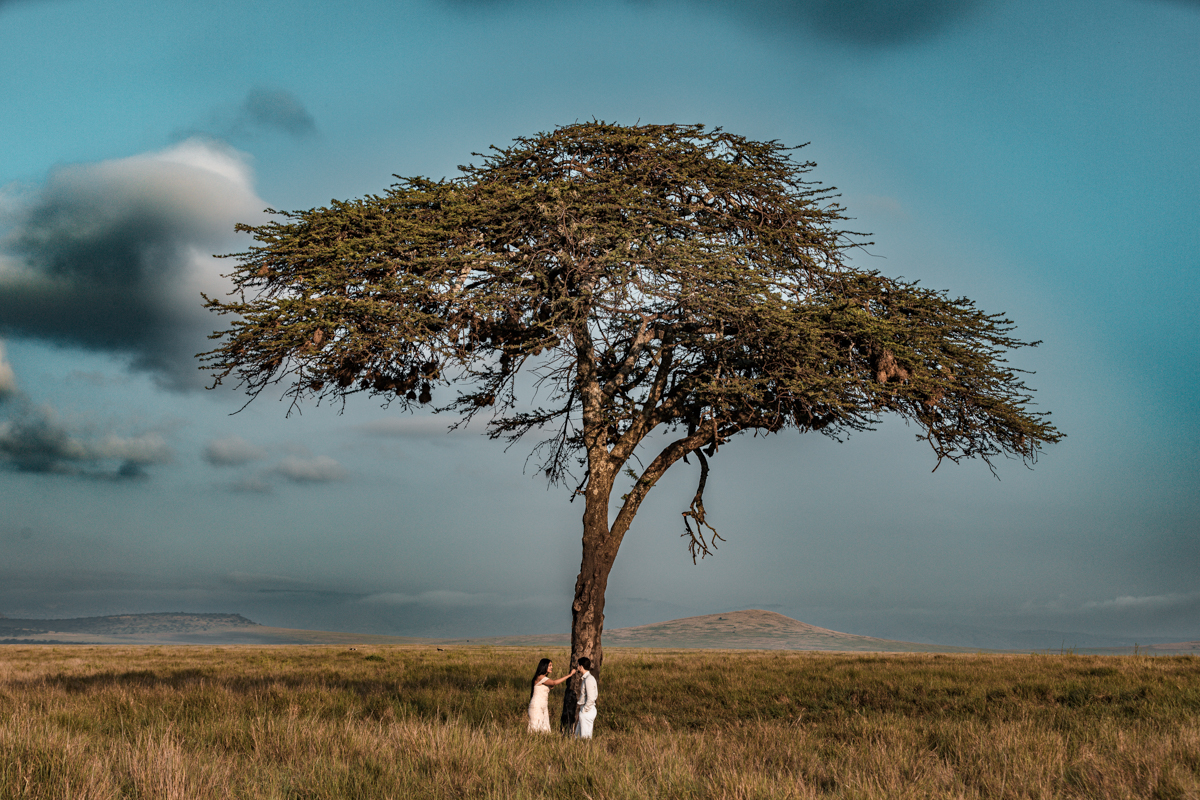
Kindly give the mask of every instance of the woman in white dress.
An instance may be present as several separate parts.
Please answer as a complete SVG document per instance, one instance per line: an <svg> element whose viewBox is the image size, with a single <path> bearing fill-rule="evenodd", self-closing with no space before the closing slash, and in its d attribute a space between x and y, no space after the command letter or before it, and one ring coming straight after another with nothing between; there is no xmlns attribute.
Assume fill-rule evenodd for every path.
<svg viewBox="0 0 1200 800"><path fill-rule="evenodd" d="M532 681L530 702L528 708L528 732L551 732L549 715L548 700L550 688L566 681L574 674L575 670L558 680L552 680L553 663L550 659L542 658L539 663Z"/></svg>

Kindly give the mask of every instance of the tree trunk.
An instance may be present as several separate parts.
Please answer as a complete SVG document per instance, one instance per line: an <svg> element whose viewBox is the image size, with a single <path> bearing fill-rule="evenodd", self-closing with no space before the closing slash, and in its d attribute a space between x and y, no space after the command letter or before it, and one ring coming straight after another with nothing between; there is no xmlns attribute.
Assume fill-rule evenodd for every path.
<svg viewBox="0 0 1200 800"><path fill-rule="evenodd" d="M616 554L616 547L608 523L608 500L612 483L611 476L594 474L585 493L583 548L581 568L576 584L572 610L571 655L569 668L575 668L581 656L591 660L591 673L599 678L603 657L601 638L604 617L605 593L609 576ZM575 725L580 677L575 675L567 682L560 722L564 733L570 733Z"/></svg>

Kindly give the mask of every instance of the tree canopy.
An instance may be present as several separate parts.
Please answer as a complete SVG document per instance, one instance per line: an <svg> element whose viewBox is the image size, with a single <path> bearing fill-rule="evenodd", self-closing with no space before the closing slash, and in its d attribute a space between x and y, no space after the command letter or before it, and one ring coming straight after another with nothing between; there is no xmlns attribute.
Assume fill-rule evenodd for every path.
<svg viewBox="0 0 1200 800"><path fill-rule="evenodd" d="M203 356L217 383L234 378L254 396L276 385L295 402L370 393L406 409L430 403L462 422L484 412L490 437L515 440L535 433L535 462L551 482L566 483L586 498L584 578L591 535L601 596L592 621L597 655L607 568L645 495L671 464L694 453L701 464L699 491L683 515L694 559L713 546L702 501L709 460L733 436L743 432L815 431L834 437L870 428L889 412L915 424L938 462L1008 455L1032 464L1043 446L1062 438L1043 413L1031 411L1031 391L1004 358L1010 350L1038 344L1017 339L1010 319L977 309L971 301L853 266L848 255L866 242L839 227L847 220L833 190L807 179L815 164L794 159L795 149L696 125L618 125L589 121L495 147L451 179L402 178L387 192L305 211L281 212L264 226L241 225L258 243L234 257L232 300L207 299L209 309L234 317L215 349ZM656 429L676 433L643 463L633 456ZM614 519L609 520L609 494L623 470L632 482ZM523 373L532 381L538 399L517 397Z"/></svg>

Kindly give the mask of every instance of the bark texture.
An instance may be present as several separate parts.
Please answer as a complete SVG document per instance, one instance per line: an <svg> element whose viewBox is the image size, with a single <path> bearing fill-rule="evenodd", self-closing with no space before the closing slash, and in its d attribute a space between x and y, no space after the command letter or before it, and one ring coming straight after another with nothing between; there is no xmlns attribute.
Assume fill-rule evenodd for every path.
<svg viewBox="0 0 1200 800"><path fill-rule="evenodd" d="M601 639L604 617L605 593L612 564L611 560L598 557L608 535L607 525L603 529L588 531L586 521L581 569L577 579L572 609L571 654L570 665L572 669L577 666L580 656L589 658L592 665L591 672L599 679L602 670L603 652ZM580 678L576 675L567 683L561 720L564 731L569 733L575 725Z"/></svg>
<svg viewBox="0 0 1200 800"><path fill-rule="evenodd" d="M570 667L575 668L580 657L587 657L592 663L591 672L599 679L602 670L603 652L601 640L604 618L605 592L620 540L609 527L608 516L609 497L613 484L614 472L608 450L595 439L589 451L589 482L584 492L585 502L583 518L582 558L572 606L571 654ZM580 677L575 675L567 684L561 720L564 732L569 733L575 725ZM590 403L585 400L585 440L588 436L586 418L592 416L587 409ZM579 370L583 376L588 372L587 368Z"/></svg>

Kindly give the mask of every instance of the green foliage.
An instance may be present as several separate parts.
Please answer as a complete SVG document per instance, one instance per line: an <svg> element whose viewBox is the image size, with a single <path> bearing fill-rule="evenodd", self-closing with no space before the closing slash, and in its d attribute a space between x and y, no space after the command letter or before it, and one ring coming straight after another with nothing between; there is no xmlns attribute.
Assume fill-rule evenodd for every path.
<svg viewBox="0 0 1200 800"><path fill-rule="evenodd" d="M236 300L208 299L210 309L236 316L215 350L203 355L217 383L233 376L254 395L280 382L294 401L370 392L406 408L431 402L439 386L453 385L458 393L439 406L466 418L490 408L490 434L514 440L533 430L552 432L537 448L549 479L565 480L576 459L594 473L600 457L617 473L648 433L661 426L688 432L664 462L646 469L626 502L633 510L666 466L703 446L710 457L731 436L744 431L817 430L832 436L869 427L888 411L917 423L939 460L1006 454L1032 461L1043 444L1062 438L1041 414L1028 411L1029 390L1002 358L1009 349L1035 345L1012 337L1013 323L946 294L850 266L845 255L863 242L837 227L845 219L832 191L805 179L814 164L794 161L788 148L694 125L622 126L594 122L566 126L492 151L452 180L402 179L388 193L281 216L262 226L241 225L258 243L235 257ZM545 408L519 408L515 394L517 375L530 370L547 398Z"/></svg>

